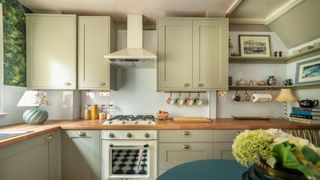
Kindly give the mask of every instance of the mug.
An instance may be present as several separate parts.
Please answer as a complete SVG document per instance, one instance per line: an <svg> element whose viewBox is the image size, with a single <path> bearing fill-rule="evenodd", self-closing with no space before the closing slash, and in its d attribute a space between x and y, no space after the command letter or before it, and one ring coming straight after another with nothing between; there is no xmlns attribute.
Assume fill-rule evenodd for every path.
<svg viewBox="0 0 320 180"><path fill-rule="evenodd" d="M238 102L242 101L241 100L241 97L239 93L238 92L237 90L236 93L232 96L232 100Z"/></svg>
<svg viewBox="0 0 320 180"><path fill-rule="evenodd" d="M173 98L171 94L167 99L166 101L168 103L166 104L173 105L175 102L174 96Z"/></svg>
<svg viewBox="0 0 320 180"><path fill-rule="evenodd" d="M272 95L270 94L260 94L254 93L256 94L252 94L251 99L252 102L270 102L272 99Z"/></svg>
<svg viewBox="0 0 320 180"><path fill-rule="evenodd" d="M184 104L190 106L192 106L194 103L194 99L193 98L189 96L190 97L188 97L184 100Z"/></svg>
<svg viewBox="0 0 320 180"><path fill-rule="evenodd" d="M181 96L180 95L177 99L176 97L175 104L180 106L183 105L184 101L184 98Z"/></svg>
<svg viewBox="0 0 320 180"><path fill-rule="evenodd" d="M251 97L247 91L245 91L245 92L242 99L244 101L250 102L251 101Z"/></svg>
<svg viewBox="0 0 320 180"><path fill-rule="evenodd" d="M203 104L203 100L202 97L197 97L196 99L195 97L194 103L195 105L200 106Z"/></svg>

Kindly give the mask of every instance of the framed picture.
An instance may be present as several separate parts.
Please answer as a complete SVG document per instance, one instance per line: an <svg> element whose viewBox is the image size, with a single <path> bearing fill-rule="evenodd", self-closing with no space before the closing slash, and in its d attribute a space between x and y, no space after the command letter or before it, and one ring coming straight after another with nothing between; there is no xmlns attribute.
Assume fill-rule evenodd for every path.
<svg viewBox="0 0 320 180"><path fill-rule="evenodd" d="M270 37L269 35L239 35L239 47L240 55L244 57L269 57L271 56Z"/></svg>
<svg viewBox="0 0 320 180"><path fill-rule="evenodd" d="M305 60L305 61L297 63L296 68L296 81L295 79L296 84L311 83L320 83L320 56L316 56L306 59Z"/></svg>

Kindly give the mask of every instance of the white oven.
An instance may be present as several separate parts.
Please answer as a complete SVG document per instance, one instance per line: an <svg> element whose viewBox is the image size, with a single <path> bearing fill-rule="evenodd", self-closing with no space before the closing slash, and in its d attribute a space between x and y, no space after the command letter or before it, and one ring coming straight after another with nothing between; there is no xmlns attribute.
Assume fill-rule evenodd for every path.
<svg viewBox="0 0 320 180"><path fill-rule="evenodd" d="M157 175L157 131L133 130L107 130L102 132L102 156L103 160L102 165L102 174L103 180L116 179L135 179L152 180L156 179Z"/></svg>

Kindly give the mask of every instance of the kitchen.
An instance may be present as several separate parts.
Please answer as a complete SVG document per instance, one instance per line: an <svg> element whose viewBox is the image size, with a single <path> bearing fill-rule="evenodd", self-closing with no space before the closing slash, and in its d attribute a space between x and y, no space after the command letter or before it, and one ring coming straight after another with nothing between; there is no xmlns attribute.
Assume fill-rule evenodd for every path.
<svg viewBox="0 0 320 180"><path fill-rule="evenodd" d="M0 133L10 132L11 137L0 139L0 179L64 179L68 180L95 179L155 179L185 163L200 160L235 160L232 144L237 136L246 129L258 129L279 128L306 139L319 147L319 126L315 120L291 117L303 107L318 109L320 81L319 69L311 78L302 78L300 70L314 64L319 67L320 27L318 22L320 4L318 0L254 0L174 1L138 1L134 3L124 0L118 2L97 0L91 2L70 0L66 1L2 0L1 33L4 45L0 49L3 55L0 61ZM250 46L257 40L265 49L262 53ZM113 157L133 155L136 160L125 161ZM42 97L40 104L34 104L32 97ZM133 168L128 163L132 161L138 165Z"/></svg>

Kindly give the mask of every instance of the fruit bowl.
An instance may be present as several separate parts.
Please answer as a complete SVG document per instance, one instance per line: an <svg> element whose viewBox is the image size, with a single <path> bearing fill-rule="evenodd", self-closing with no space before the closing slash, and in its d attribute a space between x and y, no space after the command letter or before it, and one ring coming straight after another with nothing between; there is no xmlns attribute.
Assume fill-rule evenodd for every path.
<svg viewBox="0 0 320 180"><path fill-rule="evenodd" d="M164 120L168 119L169 113L165 111L158 111L157 114L157 119L160 120Z"/></svg>

